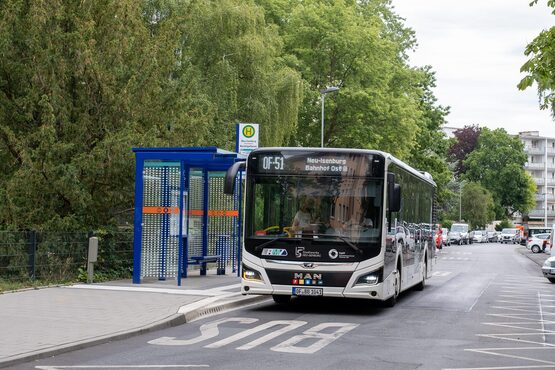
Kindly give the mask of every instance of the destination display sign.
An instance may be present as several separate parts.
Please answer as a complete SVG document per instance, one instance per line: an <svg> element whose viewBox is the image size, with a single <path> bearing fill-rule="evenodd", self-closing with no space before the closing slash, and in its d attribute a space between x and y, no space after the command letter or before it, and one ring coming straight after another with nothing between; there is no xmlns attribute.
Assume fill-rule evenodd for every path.
<svg viewBox="0 0 555 370"><path fill-rule="evenodd" d="M367 176L383 177L383 156L361 153L337 153L304 151L280 151L278 152L267 152L253 153L249 158L249 171L262 174L292 174L337 175Z"/></svg>

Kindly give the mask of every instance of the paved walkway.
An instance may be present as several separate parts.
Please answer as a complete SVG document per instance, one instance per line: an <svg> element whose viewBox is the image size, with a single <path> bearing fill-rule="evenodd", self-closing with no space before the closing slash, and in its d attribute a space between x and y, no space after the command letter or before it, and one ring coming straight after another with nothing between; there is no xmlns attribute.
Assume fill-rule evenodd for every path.
<svg viewBox="0 0 555 370"><path fill-rule="evenodd" d="M547 259L551 256L548 249L547 253L534 253L532 252L524 246L520 246L516 248L520 253L524 255L533 261L540 266L542 266L546 259Z"/></svg>
<svg viewBox="0 0 555 370"><path fill-rule="evenodd" d="M248 296L240 296L240 278L231 275L223 276L207 275L209 276L192 276L182 280L182 286L178 287L175 281L144 281L140 284L133 284L129 281L119 281L100 284L81 284L68 286L33 289L0 294L0 367L11 365L88 346L131 336L136 334L184 323L208 313L217 312L261 300L268 297Z"/></svg>

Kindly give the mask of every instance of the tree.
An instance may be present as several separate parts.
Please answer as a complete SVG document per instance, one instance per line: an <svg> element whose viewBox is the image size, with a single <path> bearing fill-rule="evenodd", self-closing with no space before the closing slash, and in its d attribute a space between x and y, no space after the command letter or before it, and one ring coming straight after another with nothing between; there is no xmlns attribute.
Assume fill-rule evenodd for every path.
<svg viewBox="0 0 555 370"><path fill-rule="evenodd" d="M550 109L552 117L555 117L555 58L552 57L555 53L555 27L551 27L550 29L544 30L530 43L526 47L524 53L529 58L522 66L520 71L526 73L526 76L522 79L518 85L519 90L524 90L537 82L537 87L540 109ZM548 7L555 8L555 0L547 0ZM537 4L538 0L533 0L530 6ZM555 9L551 13L555 15Z"/></svg>
<svg viewBox="0 0 555 370"><path fill-rule="evenodd" d="M438 209L442 209L452 193L447 186L452 177L452 172L449 170L447 160L447 151L449 142L441 128L445 123L445 118L449 112L448 108L437 105L437 100L433 94L432 90L435 86L435 76L430 67L426 67L422 69L427 78L423 82L421 88L423 92L420 103L420 109L423 113L419 125L420 130L417 132L416 141L416 146L407 159L408 163L419 170L429 172L432 176L437 185L437 195ZM442 214L438 216L442 219Z"/></svg>
<svg viewBox="0 0 555 370"><path fill-rule="evenodd" d="M328 86L339 86L341 91L326 98L325 121L325 146L382 149L404 159L414 150L420 121L423 113L419 110L422 93L420 86L427 77L424 71L408 67L406 50L415 45L414 34L408 29L403 27L399 17L392 12L389 1L383 0L360 1L344 0L337 1L309 0L272 1L260 0L257 2L269 10L271 19L279 25L284 42L289 64L300 72L305 82L305 97L299 116L299 124L296 137L291 141L291 145L318 146L320 142L320 90Z"/></svg>
<svg viewBox="0 0 555 370"><path fill-rule="evenodd" d="M494 211L494 203L493 198L490 192L479 184L474 182L468 182L463 188L461 198L463 214L462 215L465 220L470 223L472 228L483 228L494 219L495 214Z"/></svg>
<svg viewBox="0 0 555 370"><path fill-rule="evenodd" d="M198 78L202 86L201 90L209 97L215 115L212 122L207 122L209 132L210 144L234 150L234 122L252 122L261 124L260 136L261 146L279 146L289 141L297 129L299 110L302 100L302 83L300 75L295 69L286 65L282 50L283 44L276 28L266 24L264 10L252 1L234 0L199 0L183 6L181 13L183 19L180 32L183 50L180 62Z"/></svg>
<svg viewBox="0 0 555 370"><path fill-rule="evenodd" d="M467 157L476 147L478 139L480 135L481 129L478 125L474 125L470 126L466 126L461 129L454 130L455 141L449 149L448 154L451 159L455 162L455 174L458 178L467 171L463 163Z"/></svg>
<svg viewBox="0 0 555 370"><path fill-rule="evenodd" d="M256 122L266 127L261 139L263 145L282 145L295 130L302 93L302 84L298 73L286 66L281 56L282 41L274 27L265 23L263 10L251 1L229 0L216 1L154 0L102 0L90 2L59 0L34 2L7 0L0 3L0 159L0 225L18 228L89 229L104 225L131 223L133 214L134 159L131 148L135 146L163 146L216 145L233 150L233 123L238 122Z"/></svg>
<svg viewBox="0 0 555 370"><path fill-rule="evenodd" d="M524 165L527 159L523 149L523 145L518 138L508 135L504 129L491 130L484 127L480 135L476 149L468 155L464 163L467 169L465 176L469 180L478 182L492 193L496 208L496 216L500 219L510 217L516 212L525 213L535 205L534 199L536 188L534 181L524 170Z"/></svg>

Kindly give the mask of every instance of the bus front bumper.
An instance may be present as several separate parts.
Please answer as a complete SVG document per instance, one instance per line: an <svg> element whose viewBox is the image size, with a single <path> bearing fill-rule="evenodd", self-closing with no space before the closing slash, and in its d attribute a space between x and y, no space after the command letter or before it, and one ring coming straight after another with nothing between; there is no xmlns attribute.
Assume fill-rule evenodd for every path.
<svg viewBox="0 0 555 370"><path fill-rule="evenodd" d="M350 287L307 286L295 285L273 285L267 284L261 281L255 281L242 279L241 288L242 295L266 295L309 296L338 297L368 299L374 299L381 300L385 299L384 288L384 284L369 285L357 285ZM308 288L300 291L295 288Z"/></svg>

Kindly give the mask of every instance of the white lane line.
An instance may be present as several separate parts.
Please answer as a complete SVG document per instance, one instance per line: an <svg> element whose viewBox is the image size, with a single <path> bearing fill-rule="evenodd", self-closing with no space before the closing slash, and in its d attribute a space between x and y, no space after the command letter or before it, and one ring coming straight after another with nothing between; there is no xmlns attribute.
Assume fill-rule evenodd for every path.
<svg viewBox="0 0 555 370"><path fill-rule="evenodd" d="M495 356L503 357L521 360L530 361L538 363L546 364L551 366L555 365L555 362L551 361L543 360L527 357L501 353L495 352L493 352L499 350L497 349L488 350L486 349L465 349L465 351L473 352L478 353L487 354ZM524 367L527 368L529 367Z"/></svg>
<svg viewBox="0 0 555 370"><path fill-rule="evenodd" d="M532 310L524 308L507 307L503 306L492 306L492 308L500 310L514 311L528 313L534 313L534 314L538 312L538 310ZM537 308L538 306L536 305L535 307ZM549 314L553 314L551 313L546 313Z"/></svg>
<svg viewBox="0 0 555 370"><path fill-rule="evenodd" d="M487 316L499 317L504 318L516 320L527 320L532 322L536 322L540 321L538 319L523 317L524 316L521 314L513 314L509 315L505 314L487 314ZM554 321L550 320L544 320L546 323L551 324L555 323ZM523 315L525 316L537 316L535 315Z"/></svg>
<svg viewBox="0 0 555 370"><path fill-rule="evenodd" d="M147 368L145 369L164 368L209 368L210 366L206 364L184 365L156 365L151 365L79 365L67 366L63 365L45 366L35 366L36 369L48 370L67 369L140 369Z"/></svg>
<svg viewBox="0 0 555 370"><path fill-rule="evenodd" d="M482 337L487 338L503 340L521 343L526 343L546 346L553 347L555 348L555 344L550 344L548 343L529 340L517 339L505 337L508 336L516 335L520 337L519 338L522 336L529 336L531 335L538 336L541 334L537 333L521 333L517 334L497 334L499 335L491 334L477 334L478 337ZM555 334L553 333L547 333L550 334Z"/></svg>
<svg viewBox="0 0 555 370"><path fill-rule="evenodd" d="M551 330L545 330L544 324L543 322L539 323L532 323L534 324L541 325L541 328L537 329L533 328L518 326L508 324L492 323L483 323L481 324L492 326L508 328L517 329L538 331L544 333L546 332L551 333L555 333L555 331ZM544 341L545 341L545 336L543 337ZM514 324L516 323L512 323L510 324ZM525 324L529 324L531 323L527 323Z"/></svg>
<svg viewBox="0 0 555 370"><path fill-rule="evenodd" d="M553 369L555 365L530 365L526 366L510 366L494 367L490 367L468 368L446 368L442 370L502 370L523 369Z"/></svg>
<svg viewBox="0 0 555 370"><path fill-rule="evenodd" d="M542 330L545 331L545 326L543 320L543 311L542 306L541 295L538 291L538 300L540 316L542 326ZM543 341L545 342L546 340L545 333L543 336Z"/></svg>
<svg viewBox="0 0 555 370"><path fill-rule="evenodd" d="M469 312L472 311L473 307L477 304L479 300L486 290L489 289L490 286L492 282L490 279L490 281L487 285L480 293L477 297L473 304L471 306L469 310Z"/></svg>

